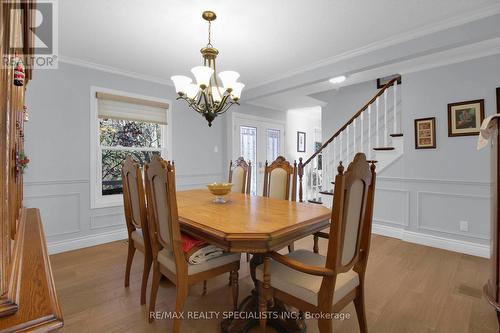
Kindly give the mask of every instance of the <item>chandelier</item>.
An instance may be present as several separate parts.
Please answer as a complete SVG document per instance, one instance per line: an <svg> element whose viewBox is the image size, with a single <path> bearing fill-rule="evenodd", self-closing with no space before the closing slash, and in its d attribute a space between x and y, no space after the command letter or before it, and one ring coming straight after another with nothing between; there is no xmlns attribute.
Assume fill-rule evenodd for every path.
<svg viewBox="0 0 500 333"><path fill-rule="evenodd" d="M204 60L204 65L195 67L191 69L197 83L192 83L192 78L181 75L172 76L171 79L174 83L176 92L178 95L177 99L185 100L192 109L199 113L208 121L208 125L211 126L214 119L219 115L224 113L234 104L238 104L244 84L236 81L240 75L234 71L224 71L217 74L216 69L215 60L219 52L211 43L211 22L216 19L216 14L211 11L205 11L202 15L203 19L208 21L208 44L200 50ZM221 84L219 83L220 78Z"/></svg>

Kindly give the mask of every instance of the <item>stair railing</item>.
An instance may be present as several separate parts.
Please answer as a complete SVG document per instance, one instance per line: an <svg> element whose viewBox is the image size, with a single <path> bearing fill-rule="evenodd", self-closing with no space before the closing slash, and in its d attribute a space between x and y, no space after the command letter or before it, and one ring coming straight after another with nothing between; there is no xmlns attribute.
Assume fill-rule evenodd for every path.
<svg viewBox="0 0 500 333"><path fill-rule="evenodd" d="M367 158L372 159L372 152L374 148L380 148L380 135L383 135L382 142L387 148L389 127L388 120L388 97L389 89L392 88L393 96L393 115L392 134L397 134L398 129L397 114L397 87L399 78L394 78L385 85L360 109L338 130L311 156L303 162L303 158L299 158L298 171L299 189L298 193L300 202L304 202L304 195L307 199L312 198L313 202L318 202L321 192L325 191L325 187L332 183L335 174L330 175L331 171L336 169L336 163L347 161L348 163L357 152L365 152L364 136L365 122L365 118L368 118L367 149ZM374 109L375 116L375 125L372 130L372 114ZM380 129L380 113L382 113L382 129ZM321 156L321 172L319 169L319 156ZM319 189L319 179L321 179L322 190ZM373 140L372 135L376 136L374 138L376 147L373 147ZM306 177L305 192L303 181ZM359 133L360 141L356 142L358 135ZM384 104L382 110L380 104Z"/></svg>

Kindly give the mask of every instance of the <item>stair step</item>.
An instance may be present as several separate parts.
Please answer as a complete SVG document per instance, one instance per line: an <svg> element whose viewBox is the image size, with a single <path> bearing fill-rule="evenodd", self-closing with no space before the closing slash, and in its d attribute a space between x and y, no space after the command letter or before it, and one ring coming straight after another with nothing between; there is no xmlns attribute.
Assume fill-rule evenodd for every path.
<svg viewBox="0 0 500 333"><path fill-rule="evenodd" d="M324 203L320 200L316 200L312 199L307 201L310 203L317 204L322 204Z"/></svg>
<svg viewBox="0 0 500 333"><path fill-rule="evenodd" d="M373 148L373 150L378 151L388 151L396 149L393 147L376 147L378 148Z"/></svg>
<svg viewBox="0 0 500 333"><path fill-rule="evenodd" d="M403 133L397 133L395 134L390 134L391 137L403 137Z"/></svg>
<svg viewBox="0 0 500 333"><path fill-rule="evenodd" d="M332 197L334 193L333 190L329 190L331 191L321 191L318 193L325 195L332 195Z"/></svg>

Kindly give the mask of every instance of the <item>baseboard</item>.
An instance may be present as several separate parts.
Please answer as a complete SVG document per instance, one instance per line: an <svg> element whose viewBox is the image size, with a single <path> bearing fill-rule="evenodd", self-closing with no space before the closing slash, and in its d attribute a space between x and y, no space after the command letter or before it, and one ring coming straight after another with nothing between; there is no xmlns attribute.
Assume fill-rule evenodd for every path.
<svg viewBox="0 0 500 333"><path fill-rule="evenodd" d="M371 231L376 234L400 239L407 242L408 242L442 249L486 258L490 258L490 249L489 245L478 244L466 241L458 240L432 235L411 231L410 231L395 227L391 227L378 224L374 224Z"/></svg>
<svg viewBox="0 0 500 333"><path fill-rule="evenodd" d="M114 231L92 235L85 236L66 240L52 242L48 242L48 250L49 254L54 254L89 247L128 238L127 229L120 229Z"/></svg>

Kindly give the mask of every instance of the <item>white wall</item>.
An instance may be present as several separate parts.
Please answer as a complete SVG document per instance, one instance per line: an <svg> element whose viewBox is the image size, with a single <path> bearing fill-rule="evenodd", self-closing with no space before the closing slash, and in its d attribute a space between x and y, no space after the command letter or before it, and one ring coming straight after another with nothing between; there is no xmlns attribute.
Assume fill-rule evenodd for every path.
<svg viewBox="0 0 500 333"><path fill-rule="evenodd" d="M178 189L184 189L203 186L208 183L226 178L226 115L218 117L210 129L202 117L175 100L173 87L131 78L83 67L60 63L59 69L35 71L34 78L27 90L27 104L31 120L26 124L26 151L31 161L25 175L25 205L29 207L40 207L50 251L52 252L92 245L126 237L122 207L118 207L90 210L90 178L89 160L90 148L89 116L90 108L90 86L97 86L172 100L173 121L169 129L173 131L173 157L176 163ZM219 153L213 152L216 145Z"/></svg>
<svg viewBox="0 0 500 333"><path fill-rule="evenodd" d="M483 58L403 75L402 98L404 145L404 154L401 159L378 175L374 231L421 243L484 256L488 255L489 228L490 224L489 203L491 180L489 174L489 156L487 151L476 151L476 137L447 137L447 104L474 99L485 99L485 114L489 115L496 112L495 89L500 86L500 55ZM376 92L375 82L368 82L313 96L328 103L323 110L323 136L327 136L337 129ZM437 150L414 150L414 118L436 117ZM469 232L459 231L459 221L469 221Z"/></svg>
<svg viewBox="0 0 500 333"><path fill-rule="evenodd" d="M286 141L285 150L286 158L293 163L294 160L298 162L300 157L307 160L315 151L314 142L322 142L321 129L321 106L307 108L293 109L286 111L286 130L285 143ZM306 133L306 152L297 152L297 133L298 131Z"/></svg>

